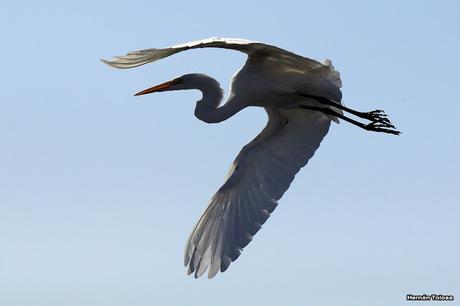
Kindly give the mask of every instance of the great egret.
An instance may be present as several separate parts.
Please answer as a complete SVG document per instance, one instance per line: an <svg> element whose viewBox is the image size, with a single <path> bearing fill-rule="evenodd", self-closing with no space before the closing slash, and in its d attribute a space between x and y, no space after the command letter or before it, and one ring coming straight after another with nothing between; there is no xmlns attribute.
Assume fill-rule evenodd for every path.
<svg viewBox="0 0 460 306"><path fill-rule="evenodd" d="M206 123L222 122L248 106L264 107L268 115L268 123L259 135L242 149L231 166L225 182L212 198L209 205L191 233L186 246L184 262L189 274L194 273L195 278L200 277L209 267L208 278L214 277L219 270L223 272L239 255L277 206L277 202L288 188L295 175L310 159L328 131L331 120L336 121L340 118L366 130L394 134L400 134L390 122L383 111L360 112L341 105L341 78L328 59L322 63L267 44L239 39L209 38L161 49L149 49L131 52L126 55L114 57L112 61L102 61L115 68L131 68L149 63L189 49L212 47L236 50L248 54L246 64L232 77L229 99L222 105L223 91L216 80L204 74L187 74L137 93L141 95L156 92L189 89L196 89L202 91L202 99L196 103L195 116ZM365 124L345 116L344 111L371 122Z"/></svg>

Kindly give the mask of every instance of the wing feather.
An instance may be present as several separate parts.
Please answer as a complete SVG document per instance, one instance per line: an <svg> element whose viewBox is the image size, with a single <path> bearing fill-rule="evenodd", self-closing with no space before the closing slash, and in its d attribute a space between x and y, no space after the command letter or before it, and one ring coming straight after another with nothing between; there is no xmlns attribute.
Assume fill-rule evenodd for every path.
<svg viewBox="0 0 460 306"><path fill-rule="evenodd" d="M212 279L219 271L224 272L232 261L236 260L245 246L249 243L277 206L277 202L288 188L297 173L311 158L329 129L330 119L321 113L304 110L278 110L266 108L269 118L267 125L261 133L241 150L231 168L227 180L212 198L206 210L190 235L186 246L184 262L188 269L189 274L195 272L194 276L199 277L208 270L208 277Z"/></svg>
<svg viewBox="0 0 460 306"><path fill-rule="evenodd" d="M239 51L248 54L249 61L260 62L258 59L262 58L266 59L265 64L279 67L283 66L285 70L290 73L303 74L306 72L312 73L318 77L326 80L335 86L340 88L342 85L339 72L335 70L330 60L326 60L322 63L312 59L304 57L275 46L254 41L232 38L223 38L215 37L206 39L193 41L164 48L153 48L130 52L128 54L120 56L115 56L113 60L101 60L105 63L113 67L123 69L131 68L150 63L183 51L199 48L224 48Z"/></svg>

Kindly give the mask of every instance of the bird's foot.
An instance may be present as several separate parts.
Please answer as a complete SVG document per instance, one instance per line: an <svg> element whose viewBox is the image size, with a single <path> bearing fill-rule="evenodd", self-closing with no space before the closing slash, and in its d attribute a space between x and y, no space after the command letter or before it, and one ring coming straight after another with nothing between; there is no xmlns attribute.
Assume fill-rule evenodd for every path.
<svg viewBox="0 0 460 306"><path fill-rule="evenodd" d="M364 130L365 129L369 131L380 132L397 135L401 134L401 132L397 130L396 130L395 126L391 124L389 120L385 118L387 120L383 121L382 120L376 121L374 121L364 126Z"/></svg>
<svg viewBox="0 0 460 306"><path fill-rule="evenodd" d="M373 122L377 122L389 125L388 127L390 127L394 128L390 121L387 117L386 113L382 110L375 110L369 112L361 113L362 116L361 117L368 120Z"/></svg>

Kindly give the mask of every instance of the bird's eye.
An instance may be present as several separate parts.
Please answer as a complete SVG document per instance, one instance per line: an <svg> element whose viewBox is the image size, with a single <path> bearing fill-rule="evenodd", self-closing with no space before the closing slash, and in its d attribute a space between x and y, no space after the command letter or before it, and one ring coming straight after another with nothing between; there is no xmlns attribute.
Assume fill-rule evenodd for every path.
<svg viewBox="0 0 460 306"><path fill-rule="evenodd" d="M175 79L171 82L175 85L177 84L181 84L183 83L183 79L180 77Z"/></svg>

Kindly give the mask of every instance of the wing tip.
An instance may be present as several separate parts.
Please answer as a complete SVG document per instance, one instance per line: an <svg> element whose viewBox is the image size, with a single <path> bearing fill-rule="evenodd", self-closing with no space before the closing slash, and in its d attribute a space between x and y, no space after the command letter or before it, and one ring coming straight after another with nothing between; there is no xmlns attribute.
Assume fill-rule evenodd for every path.
<svg viewBox="0 0 460 306"><path fill-rule="evenodd" d="M117 60L109 61L110 60L100 59L100 61L109 66L113 68L121 69L125 69L133 67L131 66L124 65L122 64L117 62Z"/></svg>
<svg viewBox="0 0 460 306"><path fill-rule="evenodd" d="M109 66L112 66L110 61L103 59L99 59L101 62Z"/></svg>

